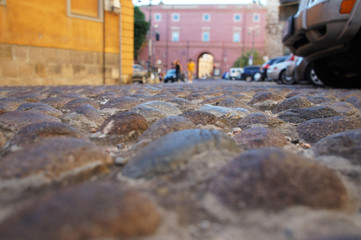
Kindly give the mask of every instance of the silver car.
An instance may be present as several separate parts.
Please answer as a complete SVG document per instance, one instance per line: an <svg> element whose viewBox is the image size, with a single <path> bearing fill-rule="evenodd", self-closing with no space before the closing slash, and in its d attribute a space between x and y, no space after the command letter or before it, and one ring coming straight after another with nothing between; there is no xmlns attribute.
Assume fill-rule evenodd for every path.
<svg viewBox="0 0 361 240"><path fill-rule="evenodd" d="M321 80L327 85L338 87L361 87L361 33L360 29L361 23L361 0L301 0L297 14L289 18L283 32L283 42L295 55L305 57L307 61L311 62L316 73Z"/></svg>

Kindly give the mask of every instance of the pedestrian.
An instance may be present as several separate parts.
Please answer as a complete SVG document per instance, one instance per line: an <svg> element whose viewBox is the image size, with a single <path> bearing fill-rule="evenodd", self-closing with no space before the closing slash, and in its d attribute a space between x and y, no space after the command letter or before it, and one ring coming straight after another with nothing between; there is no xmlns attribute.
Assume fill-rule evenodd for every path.
<svg viewBox="0 0 361 240"><path fill-rule="evenodd" d="M179 81L181 77L182 67L179 60L176 60L175 66L176 70L176 79L177 83Z"/></svg>
<svg viewBox="0 0 361 240"><path fill-rule="evenodd" d="M187 65L188 75L188 82L191 83L192 83L194 72L195 68L195 64L192 59L189 59L189 61Z"/></svg>

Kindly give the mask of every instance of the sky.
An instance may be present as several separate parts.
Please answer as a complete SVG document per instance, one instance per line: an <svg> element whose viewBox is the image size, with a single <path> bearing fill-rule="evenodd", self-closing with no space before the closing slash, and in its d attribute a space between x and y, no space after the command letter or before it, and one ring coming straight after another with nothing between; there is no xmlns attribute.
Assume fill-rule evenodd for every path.
<svg viewBox="0 0 361 240"><path fill-rule="evenodd" d="M250 0L163 0L163 3L166 4L244 4L251 3L254 1ZM150 0L139 0L133 0L134 5L140 5L149 4ZM152 4L159 4L160 0L151 0ZM266 2L266 0L261 0L261 3L265 4Z"/></svg>

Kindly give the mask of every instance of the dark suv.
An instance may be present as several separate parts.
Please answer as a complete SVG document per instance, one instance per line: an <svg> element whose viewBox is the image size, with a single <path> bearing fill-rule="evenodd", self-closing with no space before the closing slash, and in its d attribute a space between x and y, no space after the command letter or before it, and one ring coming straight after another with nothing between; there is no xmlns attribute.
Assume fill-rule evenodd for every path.
<svg viewBox="0 0 361 240"><path fill-rule="evenodd" d="M312 63L314 71L324 84L336 87L361 87L361 32L360 28L361 24L361 0L301 0L297 14L289 18L284 28L282 41L295 55L304 57L308 61Z"/></svg>
<svg viewBox="0 0 361 240"><path fill-rule="evenodd" d="M260 70L261 66L248 66L243 68L243 73L241 75L241 80L252 81L256 79L254 77L256 73L260 73Z"/></svg>

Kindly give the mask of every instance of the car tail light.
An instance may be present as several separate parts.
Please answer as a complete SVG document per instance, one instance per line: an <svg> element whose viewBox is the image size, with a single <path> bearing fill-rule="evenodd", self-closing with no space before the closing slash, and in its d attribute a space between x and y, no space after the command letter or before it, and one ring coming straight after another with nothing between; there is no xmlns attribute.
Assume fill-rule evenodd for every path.
<svg viewBox="0 0 361 240"><path fill-rule="evenodd" d="M342 14L349 14L351 12L355 2L355 0L343 0L340 7L339 13Z"/></svg>

